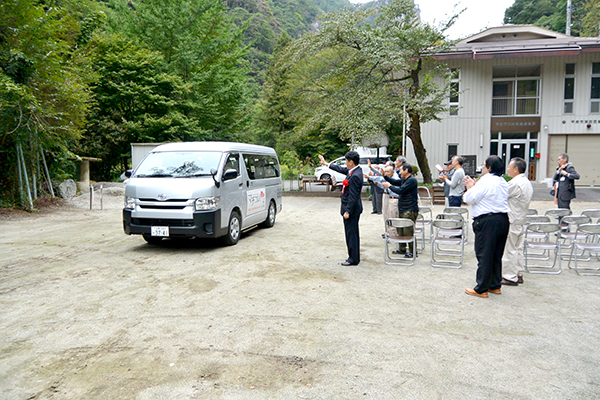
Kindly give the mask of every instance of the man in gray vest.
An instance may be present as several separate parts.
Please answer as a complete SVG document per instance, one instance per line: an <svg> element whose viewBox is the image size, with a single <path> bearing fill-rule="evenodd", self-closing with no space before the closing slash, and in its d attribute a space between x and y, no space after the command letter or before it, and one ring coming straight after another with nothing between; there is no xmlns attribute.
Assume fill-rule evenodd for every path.
<svg viewBox="0 0 600 400"><path fill-rule="evenodd" d="M446 175L441 175L441 177L449 187L448 204L451 207L458 207L462 206L462 202L463 194L465 190L465 186L463 182L465 175L464 170L462 166L464 162L464 158L457 155L452 158L449 168L454 171L451 179Z"/></svg>

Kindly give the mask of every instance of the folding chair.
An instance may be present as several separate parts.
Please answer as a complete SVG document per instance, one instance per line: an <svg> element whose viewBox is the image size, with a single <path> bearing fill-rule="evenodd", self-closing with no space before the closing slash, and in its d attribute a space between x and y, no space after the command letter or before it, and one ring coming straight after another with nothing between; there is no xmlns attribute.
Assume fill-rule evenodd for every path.
<svg viewBox="0 0 600 400"><path fill-rule="evenodd" d="M417 253L416 242L416 238L414 234L411 236L399 236L396 234L389 234L386 229L385 238L385 246L384 261L386 264L401 265L414 265ZM403 243L407 245L413 243L413 258L405 258L404 256L398 257L392 257L390 254L390 243L394 249L400 244ZM412 227L414 232L414 223L411 219L397 218L391 218L386 221L386 225L393 228L405 228Z"/></svg>
<svg viewBox="0 0 600 400"><path fill-rule="evenodd" d="M432 267L445 268L451 268L458 269L462 267L464 255L464 246L465 242L463 232L463 225L462 216L458 215L461 218L455 219L437 219L433 221L434 236L432 236L431 263ZM447 249L447 246L460 246L460 251ZM448 237L449 232L452 236ZM459 236L456 236L457 232Z"/></svg>
<svg viewBox="0 0 600 400"><path fill-rule="evenodd" d="M542 233L547 235L546 241L526 239L524 241L524 254L525 270L529 273L552 274L561 274L561 242L557 234L555 241L551 241L551 234L558 233L561 229L560 223L531 223L526 227L526 232ZM554 259L552 265L531 265L530 262L535 260L539 261L540 257L532 257L528 249L538 249L546 251L549 253L554 252ZM558 261L558 270L554 270Z"/></svg>
<svg viewBox="0 0 600 400"><path fill-rule="evenodd" d="M580 214L583 215L588 216L592 220L592 224L594 219L597 219L595 223L600 223L600 209L588 209L590 210L585 210Z"/></svg>
<svg viewBox="0 0 600 400"><path fill-rule="evenodd" d="M433 218L432 207L419 207L419 214L416 220L415 227L415 235L417 239L417 243L419 244L419 254L423 251L426 243L430 243L433 232L432 224ZM429 227L429 233L430 234L426 235L426 228Z"/></svg>
<svg viewBox="0 0 600 400"><path fill-rule="evenodd" d="M527 226L533 223L551 223L550 217L543 215L531 215L526 217L525 230L525 240L534 241L548 241L549 234L542 232L537 232L526 230ZM543 260L549 260L550 252L545 250L540 251L542 252L530 252L530 259Z"/></svg>
<svg viewBox="0 0 600 400"><path fill-rule="evenodd" d="M419 205L421 206L421 200L426 202L428 206L433 207L433 197L429 189L425 186L418 186L417 190L418 190Z"/></svg>
<svg viewBox="0 0 600 400"><path fill-rule="evenodd" d="M468 243L468 224L470 217L468 208L464 207L447 207L443 210L445 214L459 214L463 217L464 225L464 237L465 243Z"/></svg>
<svg viewBox="0 0 600 400"><path fill-rule="evenodd" d="M531 209L531 208L527 210L527 216L534 215L538 215L538 211L535 209Z"/></svg>
<svg viewBox="0 0 600 400"><path fill-rule="evenodd" d="M568 209L558 208L556 209L550 209L545 212L545 215L552 217L557 218L558 222L560 223L563 217L572 215L572 211Z"/></svg>
<svg viewBox="0 0 600 400"><path fill-rule="evenodd" d="M583 242L581 239L584 235L588 238L600 235L600 224L583 224L578 226L576 234L581 234L581 236L574 239L569 262L569 268L571 259L574 261L574 266L575 270L578 275L596 276L600 276L600 273L580 273L580 270L584 270L600 271L600 266L595 268L589 267L579 267L577 262L585 261L581 258L576 254L577 250L582 250L582 256L587 250L589 253L589 257L586 261L592 261L592 253L595 253L597 261L600 261L598 257L598 252L600 252L600 243L587 240ZM575 256L572 255L575 251Z"/></svg>
<svg viewBox="0 0 600 400"><path fill-rule="evenodd" d="M592 220L591 223L599 223L600 223L600 209L591 209L587 210L583 210L582 215L588 216ZM596 242L600 242L600 235L595 235L591 238L589 239ZM594 218L595 219L597 220L594 222Z"/></svg>
<svg viewBox="0 0 600 400"><path fill-rule="evenodd" d="M559 236L562 241L561 246L562 250L569 249L573 249L573 243L577 238L580 241L587 241L588 235L576 231L579 225L587 224L591 224L591 218L585 215L575 216L566 216L562 218L562 222L563 226L566 225L566 231L560 231ZM573 254L572 251L570 255L563 255L563 260L570 260ZM582 256L575 252L576 257ZM588 261L589 259L584 260Z"/></svg>
<svg viewBox="0 0 600 400"><path fill-rule="evenodd" d="M416 249L417 253L420 254L424 251L426 238L425 237L425 228L424 217L420 212L417 216L414 227L414 233L418 247Z"/></svg>

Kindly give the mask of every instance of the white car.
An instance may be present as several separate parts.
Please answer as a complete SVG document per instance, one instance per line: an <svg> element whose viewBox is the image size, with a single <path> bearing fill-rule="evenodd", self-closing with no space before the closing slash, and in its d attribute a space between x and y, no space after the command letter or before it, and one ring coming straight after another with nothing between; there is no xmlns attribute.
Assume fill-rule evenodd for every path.
<svg viewBox="0 0 600 400"><path fill-rule="evenodd" d="M346 177L346 176L335 171L326 166L320 166L315 169L315 175L317 179L322 180L329 180L332 176L335 180L335 182L342 182ZM367 160L370 159L372 164L374 165L378 163L382 164L392 159L392 156L388 155L380 155L378 160L377 156L368 155L370 156L361 156L359 164L362 169L365 180L369 170L368 164ZM336 165L345 166L345 157L340 157L333 161Z"/></svg>

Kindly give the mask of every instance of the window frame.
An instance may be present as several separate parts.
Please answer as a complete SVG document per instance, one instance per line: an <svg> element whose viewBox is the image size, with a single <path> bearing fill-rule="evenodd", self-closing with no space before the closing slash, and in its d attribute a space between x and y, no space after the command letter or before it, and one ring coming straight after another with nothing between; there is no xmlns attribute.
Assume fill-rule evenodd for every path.
<svg viewBox="0 0 600 400"><path fill-rule="evenodd" d="M600 62L592 62L591 65L590 89L590 114L600 114ZM594 94L594 80L596 79L598 83L597 87L598 97L592 97ZM595 65L598 65L598 72L594 73L594 69Z"/></svg>
<svg viewBox="0 0 600 400"><path fill-rule="evenodd" d="M449 116L458 116L459 111L460 107L460 90L461 68L450 68L451 77L450 80L449 106ZM452 101L455 96L456 100Z"/></svg>
<svg viewBox="0 0 600 400"><path fill-rule="evenodd" d="M574 114L574 99L575 95L576 73L576 63L565 63L565 71L563 93L563 114L568 115ZM572 81L571 88L571 98L568 98L567 94L568 86L568 81ZM572 73L569 73L569 65L573 65L573 69ZM570 107L570 110L567 109Z"/></svg>

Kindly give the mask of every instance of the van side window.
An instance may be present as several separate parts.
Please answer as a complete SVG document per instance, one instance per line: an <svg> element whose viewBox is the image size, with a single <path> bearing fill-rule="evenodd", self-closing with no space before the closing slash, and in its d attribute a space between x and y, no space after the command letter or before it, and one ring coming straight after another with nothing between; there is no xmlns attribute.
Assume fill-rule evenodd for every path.
<svg viewBox="0 0 600 400"><path fill-rule="evenodd" d="M268 178L279 177L280 175L279 165L275 157L269 156L264 156L265 168L265 178Z"/></svg>
<svg viewBox="0 0 600 400"><path fill-rule="evenodd" d="M243 158L245 163L248 175L251 180L278 177L280 176L280 172L278 163L275 157L270 156L247 154L243 154Z"/></svg>
<svg viewBox="0 0 600 400"><path fill-rule="evenodd" d="M240 173L239 158L239 154L235 153L237 154L229 154L224 168L224 172L228 170L229 169L234 169L237 171L238 177Z"/></svg>

